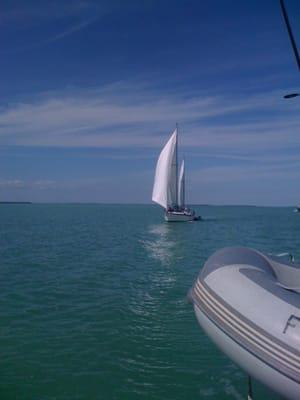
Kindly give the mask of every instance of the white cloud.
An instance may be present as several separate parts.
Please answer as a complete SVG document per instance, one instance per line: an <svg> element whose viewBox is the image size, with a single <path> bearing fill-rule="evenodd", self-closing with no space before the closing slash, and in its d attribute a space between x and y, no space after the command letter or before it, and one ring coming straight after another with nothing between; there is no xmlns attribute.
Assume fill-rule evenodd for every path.
<svg viewBox="0 0 300 400"><path fill-rule="evenodd" d="M281 164L265 165L262 164L241 166L242 165L234 166L214 166L201 168L200 170L192 171L189 178L191 185L195 185L207 183L245 182L253 181L262 181L271 179L280 181L280 179L286 180L292 178L300 177L299 169L300 162L283 166Z"/></svg>
<svg viewBox="0 0 300 400"><path fill-rule="evenodd" d="M10 105L0 110L0 144L6 145L38 146L120 148L133 147L160 147L178 121L182 130L181 145L210 150L223 149L245 152L267 149L273 149L300 144L300 136L298 132L300 124L299 111L299 102L287 102L281 99L279 91L254 96L209 96L204 93L195 94L182 91L178 93L166 93L162 90L152 90L150 86L135 83L131 84L120 82L110 86L82 91L61 92L42 94L32 99Z"/></svg>
<svg viewBox="0 0 300 400"><path fill-rule="evenodd" d="M31 180L11 179L0 179L0 187L3 189L34 189L32 188L43 189L56 188L59 184L56 182L52 180L37 180L29 181Z"/></svg>

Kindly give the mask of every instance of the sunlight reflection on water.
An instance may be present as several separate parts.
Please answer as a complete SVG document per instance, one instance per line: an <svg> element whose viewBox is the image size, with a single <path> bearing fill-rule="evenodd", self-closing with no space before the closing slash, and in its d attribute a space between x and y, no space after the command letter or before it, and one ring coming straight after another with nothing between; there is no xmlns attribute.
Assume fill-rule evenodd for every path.
<svg viewBox="0 0 300 400"><path fill-rule="evenodd" d="M172 240L170 235L171 231L169 225L165 223L161 223L163 224L151 225L149 226L148 233L153 236L153 240L143 240L142 243L144 247L148 252L150 257L158 261L165 266L170 265L172 260L174 256L174 252L176 247L176 241Z"/></svg>

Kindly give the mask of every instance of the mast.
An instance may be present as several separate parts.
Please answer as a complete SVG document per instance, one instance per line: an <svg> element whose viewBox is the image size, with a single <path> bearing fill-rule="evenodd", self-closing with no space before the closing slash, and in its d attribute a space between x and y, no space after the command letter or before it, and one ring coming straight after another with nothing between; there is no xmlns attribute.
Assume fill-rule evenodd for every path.
<svg viewBox="0 0 300 400"><path fill-rule="evenodd" d="M182 180L183 190L183 197L182 195L183 199L183 203L182 206L185 207L185 170L186 169L184 169L183 182ZM184 163L184 168L185 168L185 159L184 161L183 159Z"/></svg>
<svg viewBox="0 0 300 400"><path fill-rule="evenodd" d="M178 123L176 123L176 146L175 155L175 159L176 167L175 165L176 171L176 189L175 187L176 193L176 208L178 205Z"/></svg>
<svg viewBox="0 0 300 400"><path fill-rule="evenodd" d="M290 24L289 20L284 3L284 0L280 0L280 3L283 15L286 25L291 43L293 50L297 63L299 70L300 68L300 59L297 47L293 34Z"/></svg>
<svg viewBox="0 0 300 400"><path fill-rule="evenodd" d="M293 34L289 20L287 12L285 7L284 0L280 0L280 4L282 12L287 29L290 40L292 47L296 60L299 71L300 69L300 59L295 39L294 38ZM286 99L290 99L299 96L299 93L290 93L283 96Z"/></svg>

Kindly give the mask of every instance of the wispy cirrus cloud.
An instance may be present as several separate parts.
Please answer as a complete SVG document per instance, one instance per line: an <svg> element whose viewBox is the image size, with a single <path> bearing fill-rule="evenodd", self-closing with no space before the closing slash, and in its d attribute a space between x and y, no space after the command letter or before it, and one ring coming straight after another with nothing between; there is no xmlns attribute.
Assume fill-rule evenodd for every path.
<svg viewBox="0 0 300 400"><path fill-rule="evenodd" d="M32 2L28 1L24 3L17 1L12 1L2 5L0 17L0 23L3 24L20 23L24 21L28 24L33 24L53 20L57 20L68 17L75 17L104 9L106 7L105 3L102 3L101 8L98 3L92 1L76 0L71 2L63 0L53 0L50 2L46 0L42 0L38 2ZM22 25L18 25L18 28L22 28Z"/></svg>
<svg viewBox="0 0 300 400"><path fill-rule="evenodd" d="M94 16L87 19L76 24L71 26L65 30L57 34L51 38L44 42L44 43L48 43L53 42L59 40L76 32L80 30L85 28L95 22L99 17L98 16Z"/></svg>
<svg viewBox="0 0 300 400"><path fill-rule="evenodd" d="M24 41L21 45L12 46L9 51L11 53L21 53L28 50L37 49L72 35L86 28L95 22L100 18L113 10L113 7L107 2L97 3L99 2L77 0L70 2L63 0L50 2L43 1L37 4L26 3L26 7L22 6L22 3L18 3L14 6L3 7L0 14L0 24L14 26L14 31L23 30L32 30L37 29L35 36L39 38L38 40L29 42Z"/></svg>
<svg viewBox="0 0 300 400"><path fill-rule="evenodd" d="M141 83L124 83L120 82L103 88L96 88L85 90L46 93L0 108L0 144L5 145L75 147L121 148L132 147L160 147L177 121L181 124L182 133L181 137L182 145L186 147L196 147L210 151L218 149L228 149L245 152L280 148L300 144L300 137L297 133L300 125L299 106L298 102L285 102L280 98L281 91L275 91L253 96L232 96L228 95L212 96L205 93L195 93L184 91L174 93L152 88Z"/></svg>
<svg viewBox="0 0 300 400"><path fill-rule="evenodd" d="M70 24L66 28L62 29L59 33L56 33L52 36L44 39L44 40L37 42L31 43L21 47L21 48L14 49L13 53L23 52L27 50L39 48L51 43L55 42L73 34L81 30L86 28L90 25L97 21L99 17L100 16L96 15L80 21L80 22Z"/></svg>

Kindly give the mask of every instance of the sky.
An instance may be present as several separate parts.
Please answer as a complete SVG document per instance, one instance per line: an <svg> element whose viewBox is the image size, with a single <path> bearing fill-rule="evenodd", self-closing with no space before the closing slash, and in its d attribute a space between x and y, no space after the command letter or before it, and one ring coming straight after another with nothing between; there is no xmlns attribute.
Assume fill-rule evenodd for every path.
<svg viewBox="0 0 300 400"><path fill-rule="evenodd" d="M0 14L1 83L0 100L0 201L133 203L150 203L156 162L159 153L178 122L179 126L179 156L185 158L187 179L187 201L192 204L244 204L281 206L298 204L300 200L300 99L284 100L282 95L300 90L300 76L277 0L251 1L217 0L204 1L194 0L108 0L60 0L44 1L2 0ZM300 1L285 0L296 39L300 45Z"/></svg>

